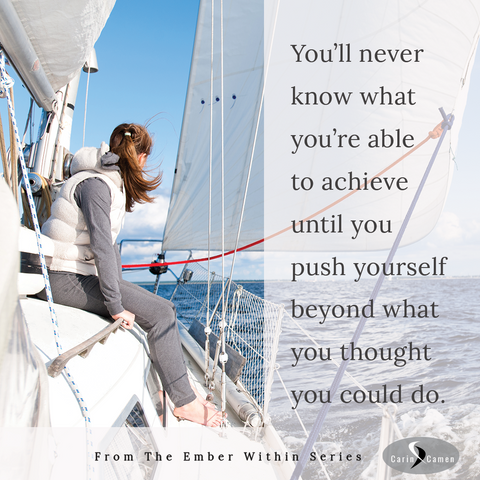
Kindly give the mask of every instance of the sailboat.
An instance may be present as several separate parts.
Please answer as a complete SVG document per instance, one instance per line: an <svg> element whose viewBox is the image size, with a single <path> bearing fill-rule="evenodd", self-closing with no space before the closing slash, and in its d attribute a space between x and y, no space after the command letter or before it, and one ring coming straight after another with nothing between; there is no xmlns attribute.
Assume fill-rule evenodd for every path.
<svg viewBox="0 0 480 480"><path fill-rule="evenodd" d="M266 342L259 348L263 353L257 381L255 397L223 375L225 426L217 431L176 422L151 364L144 332L136 329L130 334L119 330L118 322L106 326L105 320L94 315L26 297L43 288L41 263L53 254L49 240L38 232L38 220L42 215L41 208L34 208L30 219L37 233L22 227L19 233L23 267L20 276L20 305L14 287L17 275L15 264L5 271L5 305L1 307L9 314L4 338L10 340L2 347L2 452L2 473L11 478L149 478L177 475L182 478L207 472L215 476L225 468L235 466L233 476L243 477L254 470L267 478L288 478L292 465L285 448L266 415L269 393L263 388L272 379L266 373L268 364L273 362L275 353ZM89 57L114 2L78 2L59 12L60 17L50 12L46 15L33 6L2 1L2 54L17 71L35 101L43 110L39 136L28 159L29 175L23 162L24 183L30 203L35 203L29 188L31 183L40 197L50 188L43 183L35 184L37 178L48 178L53 184L53 197L68 174L69 153L69 136L80 70L83 64L88 72L96 68ZM192 381L199 389L205 375L193 359L200 357L204 363L202 349L182 326L186 357ZM256 464L243 460L244 455L260 456L274 453L281 457L281 461ZM2 92L11 103L9 77L2 63ZM17 241L16 217L9 212L11 236L5 240ZM15 186L15 166L5 171L5 177ZM12 145L11 152L3 165L14 164L15 141ZM7 257L16 258L15 247L5 244ZM62 42L52 41L49 33L54 29ZM22 461L22 455L34 451L29 462ZM12 207L8 194L2 191L6 206ZM17 133L14 112L11 108L11 120ZM18 385L17 380L24 377L27 386ZM21 427L21 439L13 434Z"/></svg>
<svg viewBox="0 0 480 480"><path fill-rule="evenodd" d="M178 279L174 300L190 332L181 327L187 363L199 389L207 372L207 385L219 386L220 409L227 411L230 427L218 432L174 424L166 398L158 395L161 387L149 361L145 339L141 331L123 332L113 325L105 330L104 318L56 306L59 322L58 329L46 303L30 298L20 299L30 334L41 358L31 344L19 313L13 317L18 296L11 290L16 267L13 263L5 273L3 291L8 292L4 310L11 312L4 328L24 346L14 354L3 345L2 381L14 385L2 401L13 411L20 406L23 414L11 414L1 425L26 428L27 437L13 443L37 447L31 463L19 461L23 454L16 446L6 468L18 478L69 478L111 474L117 478L151 478L174 475L204 478L226 474L241 477L290 478L294 469L291 458L268 418L269 391L273 375L282 308L254 298L230 281L204 268L187 264ZM248 245L257 250L263 249L263 239L283 230L285 218L275 217L264 233L264 154L263 121L264 86L271 36L264 37L264 3L250 2L201 3L177 165L162 250L189 249L236 251ZM84 29L85 22L65 24L61 45L47 55L31 44L35 38L7 43L20 32L34 31L41 14L26 2L4 2L0 39L9 59L44 112L36 155L30 155L28 167L56 183L62 183L70 158L68 139L79 69L84 65L113 4L100 2L88 12L93 34L81 39L71 70L58 79L53 76L48 61L76 48L65 45L63 40ZM227 343L234 346L228 356L248 360L233 381L209 371L225 356ZM68 361L75 387L61 373L70 354L60 359L55 343L64 342L66 352L98 334L104 345L82 345ZM20 356L28 366L30 388L17 388L18 372L9 368ZM462 83L466 86L478 35L471 34L462 67ZM229 454L245 457L245 451L259 459L271 454L275 461L223 463ZM22 237L28 237L22 246L23 258L36 254L34 237L22 229ZM194 328L210 337L204 350L192 337ZM36 285L19 293L34 294L39 275L38 270L27 279ZM250 343L258 355L251 361L241 344ZM168 457L181 453L183 461L170 463ZM307 210L294 211L298 219L312 214ZM196 290L196 310L187 299ZM213 361L208 354L217 334L219 347L212 348ZM61 336L54 341L50 332L52 325ZM136 461L124 457L122 462L114 456L132 454ZM53 376L46 382L46 365ZM22 21L26 11L34 19ZM275 16L267 9L267 21ZM95 68L90 59L86 71ZM2 436L2 448L10 441ZM462 110L456 106L457 122ZM280 199L281 190L270 198ZM40 180L39 191L46 190ZM250 314L257 307L260 313Z"/></svg>

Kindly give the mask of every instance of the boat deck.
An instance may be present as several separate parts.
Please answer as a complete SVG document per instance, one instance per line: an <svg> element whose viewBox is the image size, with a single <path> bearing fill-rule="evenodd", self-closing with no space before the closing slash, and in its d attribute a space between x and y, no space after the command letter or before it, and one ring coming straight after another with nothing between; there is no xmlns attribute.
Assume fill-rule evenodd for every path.
<svg viewBox="0 0 480 480"><path fill-rule="evenodd" d="M125 427L125 420L136 404L140 404L154 439L149 458L155 465L155 478L174 478L218 478L225 474L230 479L260 478L265 479L288 479L294 466L285 456L285 448L272 426L257 429L246 427L231 407L227 405L228 423L227 428L208 428L185 421L177 421L170 408L166 408L166 429L162 425L155 407L161 397L147 389L150 366L145 334L140 329L135 328L129 331L122 329L111 335L105 344L96 344L87 358L75 357L67 365L87 406L93 432L93 452L98 458L93 462L98 471L110 470L111 457L105 457L112 439ZM62 373L56 378L49 377L50 411L55 444L52 479L65 478L65 471L69 471L69 478L85 479L85 422L78 403ZM105 328L106 320L102 317L72 308L55 305L63 351L67 351ZM31 336L47 367L58 356L47 302L26 297L21 303ZM190 377L199 391L203 393L203 373L187 350L184 354ZM117 470L123 454L129 451L119 450L120 458L114 465ZM219 406L219 395L216 391L214 403Z"/></svg>

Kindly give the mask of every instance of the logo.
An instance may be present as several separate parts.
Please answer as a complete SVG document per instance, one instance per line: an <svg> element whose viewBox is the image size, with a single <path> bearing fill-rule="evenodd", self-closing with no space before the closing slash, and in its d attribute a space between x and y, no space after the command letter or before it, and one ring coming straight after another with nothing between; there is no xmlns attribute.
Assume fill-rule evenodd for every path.
<svg viewBox="0 0 480 480"><path fill-rule="evenodd" d="M383 461L392 468L401 472L413 474L426 474L437 473L453 467L459 458L459 452L453 445L441 439L426 437L414 437L397 441L388 446L383 452Z"/></svg>

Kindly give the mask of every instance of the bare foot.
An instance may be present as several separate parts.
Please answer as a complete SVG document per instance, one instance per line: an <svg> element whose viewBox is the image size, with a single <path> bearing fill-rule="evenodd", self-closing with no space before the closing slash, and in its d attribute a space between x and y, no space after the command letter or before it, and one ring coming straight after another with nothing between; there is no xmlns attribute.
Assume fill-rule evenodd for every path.
<svg viewBox="0 0 480 480"><path fill-rule="evenodd" d="M176 417L187 420L192 422L211 427L216 427L220 425L222 421L222 417L221 412L215 411L206 407L198 398L186 405L174 409L173 413Z"/></svg>
<svg viewBox="0 0 480 480"><path fill-rule="evenodd" d="M195 394L197 398L202 404L203 405L212 410L217 410L216 405L211 402L210 402L204 398L203 397L198 391L193 384L194 383L190 381L191 387Z"/></svg>

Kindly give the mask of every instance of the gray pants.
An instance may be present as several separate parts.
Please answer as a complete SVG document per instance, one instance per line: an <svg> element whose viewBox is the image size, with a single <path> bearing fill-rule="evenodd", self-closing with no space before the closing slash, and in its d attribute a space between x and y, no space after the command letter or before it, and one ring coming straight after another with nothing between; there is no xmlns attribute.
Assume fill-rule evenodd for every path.
<svg viewBox="0 0 480 480"><path fill-rule="evenodd" d="M152 360L162 382L163 387L176 407L180 407L193 401L196 397L190 385L182 352L181 342L177 324L175 307L173 303L125 280L120 280L120 289L123 307L135 315L135 322L146 332ZM54 302L88 311L106 317L111 318L107 309L104 304L104 298L100 290L98 276L85 276L72 273L50 271L50 280ZM46 301L45 290L36 295Z"/></svg>

